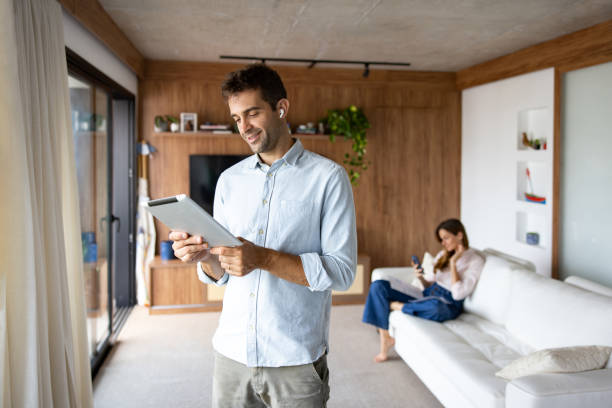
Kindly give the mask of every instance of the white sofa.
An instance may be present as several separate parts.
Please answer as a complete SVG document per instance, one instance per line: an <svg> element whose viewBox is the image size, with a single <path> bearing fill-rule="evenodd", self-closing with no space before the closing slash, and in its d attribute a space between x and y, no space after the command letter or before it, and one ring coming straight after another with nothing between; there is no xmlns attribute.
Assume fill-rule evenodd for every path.
<svg viewBox="0 0 612 408"><path fill-rule="evenodd" d="M597 293L578 287L582 282L570 284L544 277L529 270L529 266L490 250L484 250L486 262L480 279L474 292L464 303L465 312L456 320L440 323L417 318L395 311L390 314L390 333L396 340L395 349L445 407L498 407L519 408L542 407L612 407L612 365L610 361L605 369L569 374L540 374L523 377L510 381L494 376L496 372L514 360L539 349L581 345L597 345L612 346L612 297ZM413 278L412 268L378 268L373 271L371 280L384 279L393 276L410 282Z"/></svg>

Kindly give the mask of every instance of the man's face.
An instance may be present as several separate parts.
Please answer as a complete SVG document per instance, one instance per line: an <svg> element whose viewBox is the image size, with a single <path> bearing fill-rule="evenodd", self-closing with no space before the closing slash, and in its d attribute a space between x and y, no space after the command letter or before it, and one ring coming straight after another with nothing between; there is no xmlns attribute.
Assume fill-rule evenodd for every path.
<svg viewBox="0 0 612 408"><path fill-rule="evenodd" d="M262 99L259 90L247 90L231 95L228 99L228 103L231 115L235 121L242 137L248 144L251 149L254 153L265 153L273 150L276 146L281 133L278 127L283 125L276 112L272 111L270 105Z"/></svg>

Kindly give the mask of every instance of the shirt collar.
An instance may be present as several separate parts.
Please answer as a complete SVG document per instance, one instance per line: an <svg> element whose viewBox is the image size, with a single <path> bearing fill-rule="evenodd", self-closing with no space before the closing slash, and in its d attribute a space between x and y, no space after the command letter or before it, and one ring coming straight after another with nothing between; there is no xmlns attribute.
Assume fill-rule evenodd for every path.
<svg viewBox="0 0 612 408"><path fill-rule="evenodd" d="M287 164L293 166L297 163L297 161L304 151L304 148L300 140L296 138L294 138L295 141L289 150L285 154L281 159L283 161ZM253 169L261 166L265 164L260 158L258 154L254 154L249 158L249 162L247 163L248 167Z"/></svg>

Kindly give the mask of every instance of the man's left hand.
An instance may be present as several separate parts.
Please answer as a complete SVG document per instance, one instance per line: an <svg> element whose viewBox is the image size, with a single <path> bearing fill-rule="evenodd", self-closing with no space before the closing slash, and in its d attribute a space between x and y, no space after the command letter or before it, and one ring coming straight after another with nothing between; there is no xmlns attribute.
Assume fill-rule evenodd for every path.
<svg viewBox="0 0 612 408"><path fill-rule="evenodd" d="M213 254L218 255L221 266L228 274L236 276L245 276L253 270L262 267L266 258L266 253L265 248L260 247L241 237L237 237L244 245L236 247L214 247L209 251Z"/></svg>

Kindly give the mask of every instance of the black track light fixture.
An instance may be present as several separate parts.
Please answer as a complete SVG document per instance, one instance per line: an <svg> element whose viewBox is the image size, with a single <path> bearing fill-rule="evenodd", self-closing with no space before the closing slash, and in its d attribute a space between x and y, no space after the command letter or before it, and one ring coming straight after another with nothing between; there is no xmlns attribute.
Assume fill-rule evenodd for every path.
<svg viewBox="0 0 612 408"><path fill-rule="evenodd" d="M331 60L304 59L284 58L257 57L251 56L234 56L222 55L218 58L223 59L248 60L253 61L259 61L265 65L266 61L285 62L290 62L307 63L309 64L308 68L312 68L317 64L325 63L330 64L341 64L364 65L364 71L362 77L367 78L370 72L370 65L393 66L410 66L410 63L394 62L366 61Z"/></svg>
<svg viewBox="0 0 612 408"><path fill-rule="evenodd" d="M370 64L365 62L364 67L363 77L366 78L369 76L369 66Z"/></svg>

